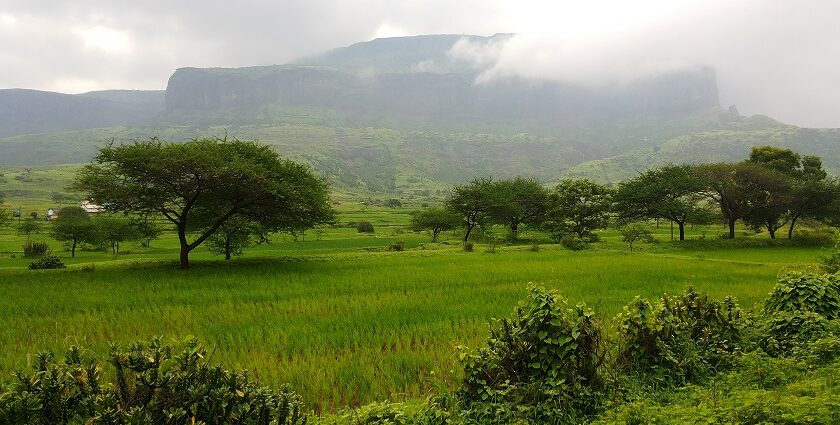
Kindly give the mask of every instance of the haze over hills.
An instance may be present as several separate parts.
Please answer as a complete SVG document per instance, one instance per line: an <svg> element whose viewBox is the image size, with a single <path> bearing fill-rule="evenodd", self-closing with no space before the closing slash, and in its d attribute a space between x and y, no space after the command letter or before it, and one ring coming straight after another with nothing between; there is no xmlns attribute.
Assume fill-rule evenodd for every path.
<svg viewBox="0 0 840 425"><path fill-rule="evenodd" d="M439 35L379 39L346 47L284 65L237 68L180 68L171 76L165 92L120 90L71 95L24 90L0 90L0 162L6 165L46 165L87 161L104 139L120 141L157 135L169 140L182 140L207 134L259 139L274 146L284 155L306 161L339 185L352 190L382 192L417 190L459 183L476 176L532 175L549 183L566 174L613 182L653 165L669 162L743 159L752 144L775 144L823 156L828 170L840 171L840 132L833 130L809 130L788 126L764 117L743 117L719 106L715 72L705 67L674 71L628 83L594 86L516 78L476 83L480 70L450 54L453 46L465 37L472 43L495 43L511 35L500 34L490 37Z"/></svg>

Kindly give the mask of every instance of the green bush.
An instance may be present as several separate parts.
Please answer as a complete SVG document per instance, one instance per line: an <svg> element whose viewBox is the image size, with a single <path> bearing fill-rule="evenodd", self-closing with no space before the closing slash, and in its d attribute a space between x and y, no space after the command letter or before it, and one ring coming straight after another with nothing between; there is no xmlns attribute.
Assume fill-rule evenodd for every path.
<svg viewBox="0 0 840 425"><path fill-rule="evenodd" d="M735 300L728 297L722 301L714 300L689 288L679 296L663 295L655 306L638 297L617 316L619 339L618 367L656 383L670 385L702 381L717 372L731 367L736 359L741 337L742 313Z"/></svg>
<svg viewBox="0 0 840 425"><path fill-rule="evenodd" d="M374 227L371 222L365 221L361 221L356 224L356 228L358 233L374 233Z"/></svg>
<svg viewBox="0 0 840 425"><path fill-rule="evenodd" d="M468 252L472 252L474 249L474 243L472 242L465 242L463 246L464 251Z"/></svg>
<svg viewBox="0 0 840 425"><path fill-rule="evenodd" d="M208 364L206 350L195 340L189 341L178 354L173 354L175 348L155 338L152 342L132 344L125 351L117 345L112 346L109 364L113 369L114 383L103 382L102 366L95 358L84 356L81 349L73 347L66 353L63 362L57 362L51 353L39 354L32 374L18 373L14 384L6 392L0 393L0 423L17 424L89 423L94 424L168 424L223 423L297 425L306 422L298 396L286 388L276 391L260 386L249 378L247 372L232 372Z"/></svg>
<svg viewBox="0 0 840 425"><path fill-rule="evenodd" d="M788 272L779 277L776 285L764 305L764 310L769 313L778 312L814 312L830 320L840 317L840 277L832 275L824 275L808 272Z"/></svg>
<svg viewBox="0 0 840 425"><path fill-rule="evenodd" d="M405 247L405 242L403 241L398 241L391 243L389 246L389 250L394 251L404 251Z"/></svg>
<svg viewBox="0 0 840 425"><path fill-rule="evenodd" d="M581 303L572 308L555 292L531 286L527 300L518 306L510 319L497 320L491 328L487 346L475 352L461 351L460 358L464 366L464 379L458 395L468 405L475 403L505 403L539 407L538 411L553 417L571 418L594 412L599 405L604 381L601 370L605 354L602 338L603 330L593 311Z"/></svg>
<svg viewBox="0 0 840 425"><path fill-rule="evenodd" d="M560 239L561 245L570 250L575 251L585 250L589 248L588 242L572 234L567 234Z"/></svg>
<svg viewBox="0 0 840 425"><path fill-rule="evenodd" d="M23 246L23 251L24 257L38 257L46 254L50 251L48 245L44 242L35 242L27 241Z"/></svg>
<svg viewBox="0 0 840 425"><path fill-rule="evenodd" d="M33 270L50 269L62 269L66 267L59 257L53 256L45 256L36 260L29 264L28 268Z"/></svg>
<svg viewBox="0 0 840 425"><path fill-rule="evenodd" d="M771 356L786 356L798 353L811 342L826 335L830 322L822 315L807 311L782 311L768 314L763 318L757 321L755 325L755 331L757 335L756 346Z"/></svg>

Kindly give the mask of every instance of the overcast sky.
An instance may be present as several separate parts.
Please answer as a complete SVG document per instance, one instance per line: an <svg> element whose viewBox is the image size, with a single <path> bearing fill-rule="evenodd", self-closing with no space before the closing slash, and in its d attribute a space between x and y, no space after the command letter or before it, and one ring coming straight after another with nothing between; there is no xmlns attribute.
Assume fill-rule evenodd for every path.
<svg viewBox="0 0 840 425"><path fill-rule="evenodd" d="M593 84L628 81L667 70L709 64L717 70L722 106L736 104L742 114L766 114L791 124L840 128L840 1L748 0L658 1L464 0L237 0L174 0L1 0L0 5L0 88L25 87L74 93L107 88L163 89L175 67L245 66L282 63L334 47L385 36L443 33L490 35L501 31L522 34L503 45L484 47L461 45L455 54L472 57L484 70L482 81L508 77L547 78Z"/></svg>

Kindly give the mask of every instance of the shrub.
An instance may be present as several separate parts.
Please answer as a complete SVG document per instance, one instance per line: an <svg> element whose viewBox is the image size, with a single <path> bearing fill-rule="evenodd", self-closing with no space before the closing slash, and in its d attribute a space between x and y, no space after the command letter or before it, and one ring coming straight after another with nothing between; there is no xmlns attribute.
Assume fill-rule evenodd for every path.
<svg viewBox="0 0 840 425"><path fill-rule="evenodd" d="M373 224L367 221L361 221L356 224L356 228L358 233L374 233L374 229Z"/></svg>
<svg viewBox="0 0 840 425"><path fill-rule="evenodd" d="M595 411L599 403L603 382L601 370L605 352L602 342L602 328L593 311L581 303L572 308L555 292L532 286L527 300L518 306L510 319L497 320L491 328L486 347L472 354L462 350L460 358L464 366L464 380L458 397L466 403L499 402L541 406L540 411L555 417L574 417Z"/></svg>
<svg viewBox="0 0 840 425"><path fill-rule="evenodd" d="M391 243L389 247L389 250L394 251L404 251L405 247L405 242L403 241L397 241L392 243Z"/></svg>
<svg viewBox="0 0 840 425"><path fill-rule="evenodd" d="M474 243L472 242L465 242L463 247L464 251L468 252L472 252L474 249Z"/></svg>
<svg viewBox="0 0 840 425"><path fill-rule="evenodd" d="M821 315L828 319L840 318L840 277L832 275L821 275L809 272L798 272L794 271L783 274L779 277L776 285L764 305L764 310L769 313L778 312L813 312Z"/></svg>
<svg viewBox="0 0 840 425"><path fill-rule="evenodd" d="M540 250L539 240L534 239L531 244L529 248L530 251L535 252L539 252Z"/></svg>
<svg viewBox="0 0 840 425"><path fill-rule="evenodd" d="M589 248L587 241L576 236L572 234L567 234L560 239L561 245L570 250L577 251L584 250Z"/></svg>
<svg viewBox="0 0 840 425"><path fill-rule="evenodd" d="M679 296L663 295L655 307L649 301L637 298L616 318L619 328L620 349L618 355L618 366L628 371L643 374L648 378L669 385L701 381L717 371L731 367L735 359L741 337L742 318L741 311L734 299L728 297L718 302L689 288Z"/></svg>
<svg viewBox="0 0 840 425"><path fill-rule="evenodd" d="M813 312L801 311L783 311L769 314L756 323L757 347L772 356L785 356L798 353L802 348L807 346L812 341L825 336L830 322L821 315Z"/></svg>
<svg viewBox="0 0 840 425"><path fill-rule="evenodd" d="M33 270L48 269L62 269L66 267L59 257L53 256L44 256L29 264L28 268Z"/></svg>
<svg viewBox="0 0 840 425"><path fill-rule="evenodd" d="M306 422L298 396L285 387L277 391L258 385L244 372L233 372L208 364L206 351L195 339L186 343L181 352L173 355L175 347L161 343L159 338L150 342L133 344L124 350L118 345L112 345L109 364L113 369L114 383L102 382L102 367L95 358L82 356L83 350L72 346L62 362L56 362L51 352L38 355L32 374L18 373L14 385L4 394L0 394L0 423L103 423L112 424L135 423L149 424L227 423L297 425Z"/></svg>
<svg viewBox="0 0 840 425"><path fill-rule="evenodd" d="M23 245L23 249L24 257L38 257L46 254L50 251L48 245L44 242L33 242L29 241Z"/></svg>

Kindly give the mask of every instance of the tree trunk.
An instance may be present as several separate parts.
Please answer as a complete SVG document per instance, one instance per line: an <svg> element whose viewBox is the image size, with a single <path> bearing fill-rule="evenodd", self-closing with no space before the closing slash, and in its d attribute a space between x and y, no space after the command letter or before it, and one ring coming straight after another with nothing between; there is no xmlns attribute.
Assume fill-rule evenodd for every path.
<svg viewBox="0 0 840 425"><path fill-rule="evenodd" d="M794 231L794 227L798 217L792 217L791 220L790 226L788 232L788 239L792 239L792 236Z"/></svg>
<svg viewBox="0 0 840 425"><path fill-rule="evenodd" d="M464 239L464 243L466 244L471 233L471 232L475 226L476 225L469 225L468 223Z"/></svg>
<svg viewBox="0 0 840 425"><path fill-rule="evenodd" d="M432 230L433 234L432 232L433 239L432 237L432 242L436 242L437 237L438 237L442 230L442 229L437 228L433 228Z"/></svg>
<svg viewBox="0 0 840 425"><path fill-rule="evenodd" d="M728 218L729 238L730 239L734 239L735 237L735 231L736 219L732 218Z"/></svg>
<svg viewBox="0 0 840 425"><path fill-rule="evenodd" d="M513 241L517 241L518 223L514 222L511 222L510 228L511 232L511 240Z"/></svg>
<svg viewBox="0 0 840 425"><path fill-rule="evenodd" d="M679 236L679 240L681 241L685 240L685 223L683 222L678 222Z"/></svg>
<svg viewBox="0 0 840 425"><path fill-rule="evenodd" d="M77 240L73 238L72 242L71 253L71 257L75 257L75 252L77 244Z"/></svg>
<svg viewBox="0 0 840 425"><path fill-rule="evenodd" d="M673 220L669 220L670 226L670 238L672 242L674 239L674 222Z"/></svg>
<svg viewBox="0 0 840 425"><path fill-rule="evenodd" d="M775 231L777 230L771 227L768 227L768 232L771 238L771 239L775 239Z"/></svg>
<svg viewBox="0 0 840 425"><path fill-rule="evenodd" d="M189 260L189 256L190 248L188 243L186 237L185 225L179 225L178 230L179 239L180 245L180 269L185 270L190 268Z"/></svg>
<svg viewBox="0 0 840 425"><path fill-rule="evenodd" d="M225 242L225 260L228 261L231 259L231 245L230 238L227 238Z"/></svg>

